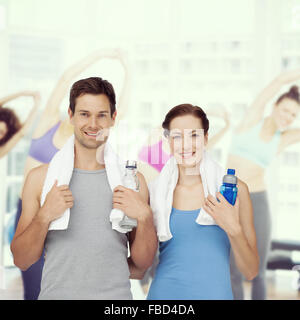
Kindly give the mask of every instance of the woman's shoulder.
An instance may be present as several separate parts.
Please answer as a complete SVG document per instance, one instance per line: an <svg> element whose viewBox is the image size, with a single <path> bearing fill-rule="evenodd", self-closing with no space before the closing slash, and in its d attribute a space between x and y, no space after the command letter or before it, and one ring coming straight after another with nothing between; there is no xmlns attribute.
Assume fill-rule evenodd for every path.
<svg viewBox="0 0 300 320"><path fill-rule="evenodd" d="M59 122L62 120L57 115L47 116L42 115L39 120L38 124L34 132L32 137L33 139L37 139L43 136L44 135Z"/></svg>
<svg viewBox="0 0 300 320"><path fill-rule="evenodd" d="M249 193L249 189L247 184L245 182L238 178L238 182L237 185L239 190L245 193Z"/></svg>
<svg viewBox="0 0 300 320"><path fill-rule="evenodd" d="M249 132L250 130L254 130L254 129L262 126L265 120L265 118L263 118L255 121L243 122L241 123L235 128L234 133L237 134L241 134Z"/></svg>

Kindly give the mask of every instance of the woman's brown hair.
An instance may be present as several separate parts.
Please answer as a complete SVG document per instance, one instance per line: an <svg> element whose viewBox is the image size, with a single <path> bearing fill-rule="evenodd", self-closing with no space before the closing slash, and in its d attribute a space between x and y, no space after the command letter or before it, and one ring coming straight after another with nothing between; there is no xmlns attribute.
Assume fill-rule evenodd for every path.
<svg viewBox="0 0 300 320"><path fill-rule="evenodd" d="M14 111L9 108L3 107L0 104L0 121L2 121L6 123L7 127L7 132L4 137L0 140L0 146L4 145L7 141L9 141L12 136L18 131L19 131L22 126L19 119L16 115Z"/></svg>
<svg viewBox="0 0 300 320"><path fill-rule="evenodd" d="M293 100L299 104L300 106L300 97L299 90L298 86L294 85L289 89L289 91L283 94L277 99L276 104L276 105L280 103L283 99L287 98Z"/></svg>
<svg viewBox="0 0 300 320"><path fill-rule="evenodd" d="M179 116L190 115L192 115L200 119L201 119L203 128L204 130L204 134L205 136L209 129L209 121L205 113L202 108L189 104L181 104L172 108L167 114L162 124L162 126L165 130L164 131L164 135L167 136L169 135L170 126L170 122L175 118Z"/></svg>

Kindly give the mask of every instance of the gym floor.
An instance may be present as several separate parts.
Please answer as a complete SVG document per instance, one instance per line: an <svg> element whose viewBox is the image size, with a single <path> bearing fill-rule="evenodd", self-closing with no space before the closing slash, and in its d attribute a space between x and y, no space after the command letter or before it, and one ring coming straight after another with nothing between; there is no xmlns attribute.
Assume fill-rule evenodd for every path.
<svg viewBox="0 0 300 320"><path fill-rule="evenodd" d="M267 288L268 300L300 300L300 291L297 290L297 272L291 271L278 270L276 271L267 271L267 282L268 290ZM23 287L20 272L16 267L0 268L0 300L23 300ZM137 280L131 281L134 299L144 299L145 295L142 290ZM244 284L245 294L245 300L251 300L251 283L246 281Z"/></svg>

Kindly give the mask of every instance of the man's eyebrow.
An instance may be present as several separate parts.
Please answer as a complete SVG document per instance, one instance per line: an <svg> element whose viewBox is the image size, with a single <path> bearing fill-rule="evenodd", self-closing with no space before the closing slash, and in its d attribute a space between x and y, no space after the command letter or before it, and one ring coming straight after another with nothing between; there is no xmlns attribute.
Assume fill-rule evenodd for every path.
<svg viewBox="0 0 300 320"><path fill-rule="evenodd" d="M89 113L90 111L82 109L81 109L77 111L80 112L85 112ZM109 112L105 110L106 111L102 111L98 112L99 114L102 113L109 113Z"/></svg>

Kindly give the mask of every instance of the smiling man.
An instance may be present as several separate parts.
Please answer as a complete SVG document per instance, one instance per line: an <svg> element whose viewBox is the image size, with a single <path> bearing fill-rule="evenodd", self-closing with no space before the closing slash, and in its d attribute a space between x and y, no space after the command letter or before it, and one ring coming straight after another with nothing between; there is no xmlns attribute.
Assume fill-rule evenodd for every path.
<svg viewBox="0 0 300 320"><path fill-rule="evenodd" d="M113 126L116 118L115 95L112 85L107 81L96 77L76 81L71 88L70 97L69 115L71 123L74 127L75 144L74 148L74 167L70 184L58 186L55 181L41 208L40 201L43 186L49 164L32 169L27 177L23 193L23 204L21 217L11 247L15 263L20 269L25 270L38 260L45 247L45 261L39 299L132 299L129 278L141 278L146 269L151 265L157 249L157 239L151 210L148 204L148 189L144 178L139 172L140 192L136 192L118 185L113 194L109 185L104 162L100 165L96 160L96 154L100 146L106 143L107 138L100 141L96 138L98 133ZM111 210L117 205L122 208L125 213L138 221L137 228L127 235L113 230L109 218ZM67 230L48 230L50 223L61 216L70 207L70 220ZM131 257L127 258L129 243Z"/></svg>

